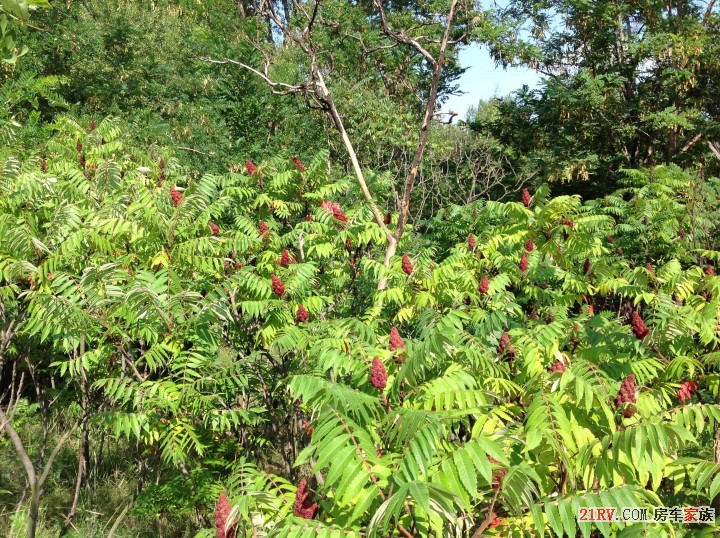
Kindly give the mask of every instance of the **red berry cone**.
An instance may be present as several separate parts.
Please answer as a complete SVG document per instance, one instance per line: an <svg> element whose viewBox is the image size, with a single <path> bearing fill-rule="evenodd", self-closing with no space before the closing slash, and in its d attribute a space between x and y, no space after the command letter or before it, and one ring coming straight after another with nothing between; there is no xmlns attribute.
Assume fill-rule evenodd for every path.
<svg viewBox="0 0 720 538"><path fill-rule="evenodd" d="M532 197L528 189L526 187L524 190L523 188L521 200L522 202L525 207L529 207L531 203Z"/></svg>
<svg viewBox="0 0 720 538"><path fill-rule="evenodd" d="M384 365L382 361L376 356L375 356L372 362L370 373L370 382L376 389L380 390L384 390L387 384L388 375Z"/></svg>
<svg viewBox="0 0 720 538"><path fill-rule="evenodd" d="M470 234L468 237L468 249L471 251L475 251L476 245L476 240L474 235Z"/></svg>
<svg viewBox="0 0 720 538"><path fill-rule="evenodd" d="M215 516L216 532L217 538L236 538L235 530L233 527L227 528L227 522L231 512L232 508L228 498L224 492L219 497L216 506Z"/></svg>
<svg viewBox="0 0 720 538"><path fill-rule="evenodd" d="M640 316L637 312L633 312L631 316L631 323L633 332L637 338L641 340L645 338L649 334L649 330Z"/></svg>
<svg viewBox="0 0 720 538"><path fill-rule="evenodd" d="M306 479L302 479L297 486L295 502L294 514L305 519L314 519L318 509L318 504L313 502L311 491L308 491Z"/></svg>
<svg viewBox="0 0 720 538"><path fill-rule="evenodd" d="M528 259L526 254L523 254L519 263L519 269L522 271L527 271L529 267L529 264Z"/></svg>
<svg viewBox="0 0 720 538"><path fill-rule="evenodd" d="M392 327L390 332L389 343L389 351L395 351L399 349L405 348L405 344L398 331L397 327Z"/></svg>
<svg viewBox="0 0 720 538"><path fill-rule="evenodd" d="M407 275L411 275L413 271L413 266L411 261L407 254L403 254L402 263L402 269Z"/></svg>
<svg viewBox="0 0 720 538"><path fill-rule="evenodd" d="M285 249L283 249L281 254L280 261L280 265L284 267L287 267L291 262L290 256L288 251Z"/></svg>
<svg viewBox="0 0 720 538"><path fill-rule="evenodd" d="M218 235L220 230L219 231L219 227L215 224L213 223L209 223L209 227L213 235Z"/></svg>
<svg viewBox="0 0 720 538"><path fill-rule="evenodd" d="M261 220L259 223L259 228L258 226L259 233L262 237L263 236L269 231L269 229L265 222Z"/></svg>
<svg viewBox="0 0 720 538"><path fill-rule="evenodd" d="M304 165L299 159L297 156L293 156L292 159L293 162L299 170L301 172L305 172L306 169Z"/></svg>
<svg viewBox="0 0 720 538"><path fill-rule="evenodd" d="M480 293L484 294L488 292L489 288L489 280L487 276L484 276L481 281L478 289Z"/></svg>
<svg viewBox="0 0 720 538"><path fill-rule="evenodd" d="M171 186L169 190L170 194L171 200L174 206L178 206L183 197L182 193L181 193L173 186Z"/></svg>
<svg viewBox="0 0 720 538"><path fill-rule="evenodd" d="M253 175L256 172L257 168L250 160L246 160L246 165L247 171L249 175Z"/></svg>
<svg viewBox="0 0 720 538"><path fill-rule="evenodd" d="M510 341L510 337L508 333L504 332L501 336L498 347L498 354L502 355L506 351L507 345L508 345Z"/></svg>
<svg viewBox="0 0 720 538"><path fill-rule="evenodd" d="M271 279L272 281L272 289L275 294L279 296L283 295L285 291L285 288L283 283L276 275L272 275Z"/></svg>
<svg viewBox="0 0 720 538"><path fill-rule="evenodd" d="M299 305L298 308L296 316L296 321L299 323L304 323L308 321L309 315L308 311L302 306L304 305Z"/></svg>
<svg viewBox="0 0 720 538"><path fill-rule="evenodd" d="M534 245L534 241L531 239L526 243L525 248L525 249L527 252L531 252L533 251L535 247Z"/></svg>

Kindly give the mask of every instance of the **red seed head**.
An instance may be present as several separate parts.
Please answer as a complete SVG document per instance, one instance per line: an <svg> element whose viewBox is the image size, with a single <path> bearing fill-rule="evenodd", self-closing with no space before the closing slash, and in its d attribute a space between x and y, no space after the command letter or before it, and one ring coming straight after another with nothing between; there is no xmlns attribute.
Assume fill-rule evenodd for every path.
<svg viewBox="0 0 720 538"><path fill-rule="evenodd" d="M290 256L288 251L285 249L283 249L281 254L280 261L280 265L284 267L287 267L291 262Z"/></svg>
<svg viewBox="0 0 720 538"><path fill-rule="evenodd" d="M333 215L335 219L339 221L344 223L348 221L347 217L342 210L338 207L333 210Z"/></svg>
<svg viewBox="0 0 720 538"><path fill-rule="evenodd" d="M594 307L593 305L589 305L587 311L587 312L589 316L593 316L594 314Z"/></svg>
<svg viewBox="0 0 720 538"><path fill-rule="evenodd" d="M216 534L217 538L236 538L235 528L233 527L227 528L227 522L231 512L232 508L228 498L224 492L219 497L217 501L215 514Z"/></svg>
<svg viewBox="0 0 720 538"><path fill-rule="evenodd" d="M313 502L311 491L308 491L306 479L302 479L297 486L295 502L294 514L305 519L314 519L318 509L318 504Z"/></svg>
<svg viewBox="0 0 720 538"><path fill-rule="evenodd" d="M474 251L476 247L476 240L474 235L470 234L468 237L468 248L470 251Z"/></svg>
<svg viewBox="0 0 720 538"><path fill-rule="evenodd" d="M235 266L236 266L237 269L241 269L243 266L244 265L240 262L236 262Z"/></svg>
<svg viewBox="0 0 720 538"><path fill-rule="evenodd" d="M633 312L631 316L631 323L633 332L637 338L641 340L645 338L649 334L649 330L640 316L637 312Z"/></svg>
<svg viewBox="0 0 720 538"><path fill-rule="evenodd" d="M488 292L489 288L489 280L487 276L484 276L481 281L478 289L480 293L484 294Z"/></svg>
<svg viewBox="0 0 720 538"><path fill-rule="evenodd" d="M293 162L299 170L301 172L305 172L306 169L304 165L299 159L297 156L293 156L292 159Z"/></svg>
<svg viewBox="0 0 720 538"><path fill-rule="evenodd" d="M525 207L529 207L531 203L532 197L528 189L526 187L524 190L523 188L521 200L522 202Z"/></svg>
<svg viewBox="0 0 720 538"><path fill-rule="evenodd" d="M710 265L706 265L704 272L707 276L716 276L716 272L714 268Z"/></svg>
<svg viewBox="0 0 720 538"><path fill-rule="evenodd" d="M498 354L502 355L506 350L507 346L508 345L510 341L510 337L508 333L504 332L501 336L498 347Z"/></svg>
<svg viewBox="0 0 720 538"><path fill-rule="evenodd" d="M384 365L382 361L376 356L375 356L372 362L370 373L370 382L376 389L380 390L384 390L387 384L388 375Z"/></svg>
<svg viewBox="0 0 720 538"><path fill-rule="evenodd" d="M213 223L209 223L209 227L213 235L218 235L220 231L218 226L217 225Z"/></svg>
<svg viewBox="0 0 720 538"><path fill-rule="evenodd" d="M272 289L275 294L279 296L283 295L285 291L285 288L283 283L276 275L272 275L271 279L272 281Z"/></svg>
<svg viewBox="0 0 720 538"><path fill-rule="evenodd" d="M47 163L46 159L43 159L41 163L41 171L44 173L48 172L47 171Z"/></svg>
<svg viewBox="0 0 720 538"><path fill-rule="evenodd" d="M650 263L647 263L645 269L654 276L656 275L655 271L653 267Z"/></svg>
<svg viewBox="0 0 720 538"><path fill-rule="evenodd" d="M259 223L259 228L258 226L259 233L261 236L265 236L269 230L269 228L266 223L262 220Z"/></svg>
<svg viewBox="0 0 720 538"><path fill-rule="evenodd" d="M568 219L567 218L564 222L565 225L572 229L574 229L574 224L572 220Z"/></svg>
<svg viewBox="0 0 720 538"><path fill-rule="evenodd" d="M614 239L610 236L606 236L606 238L605 238L608 243L612 244L614 243Z"/></svg>
<svg viewBox="0 0 720 538"><path fill-rule="evenodd" d="M519 269L522 271L527 271L529 267L528 259L526 254L523 254L519 263Z"/></svg>
<svg viewBox="0 0 720 538"><path fill-rule="evenodd" d="M534 242L531 238L525 245L525 249L527 252L531 252L535 249Z"/></svg>
<svg viewBox="0 0 720 538"><path fill-rule="evenodd" d="M169 190L171 199L173 205L177 207L181 201L183 197L182 193L179 192L174 186L170 186Z"/></svg>
<svg viewBox="0 0 720 538"><path fill-rule="evenodd" d="M308 321L309 315L308 311L305 309L303 305L299 305L298 308L296 316L296 321L299 323L304 323Z"/></svg>
<svg viewBox="0 0 720 538"><path fill-rule="evenodd" d="M626 403L636 403L637 401L635 382L635 376L631 374L623 380L617 396L614 401L617 409L621 408ZM630 416L635 413L633 412Z"/></svg>
<svg viewBox="0 0 720 538"><path fill-rule="evenodd" d="M685 238L686 236L686 234L684 230L683 229L679 229L677 233L680 238Z"/></svg>
<svg viewBox="0 0 720 538"><path fill-rule="evenodd" d="M402 263L402 269L407 275L411 275L413 271L413 266L411 261L407 254L403 254Z"/></svg>
<svg viewBox="0 0 720 538"><path fill-rule="evenodd" d="M246 167L248 175L252 175L256 172L257 168L250 160L246 160Z"/></svg>
<svg viewBox="0 0 720 538"><path fill-rule="evenodd" d="M399 349L405 348L405 344L399 333L398 329L393 326L390 331L389 344L389 351L395 351Z"/></svg>
<svg viewBox="0 0 720 538"><path fill-rule="evenodd" d="M162 157L158 163L158 167L160 170L164 170L166 165L166 164L163 158Z"/></svg>
<svg viewBox="0 0 720 538"><path fill-rule="evenodd" d="M77 139L76 144L76 148L78 153L82 152L83 146L83 145L80 139Z"/></svg>
<svg viewBox="0 0 720 538"><path fill-rule="evenodd" d="M567 371L566 370L566 366L564 362L560 360L556 360L550 367L548 370L550 374L558 371L563 372Z"/></svg>
<svg viewBox="0 0 720 538"><path fill-rule="evenodd" d="M586 259L584 263L583 269L583 273L586 274L590 271L591 267L591 264L589 259Z"/></svg>
<svg viewBox="0 0 720 538"><path fill-rule="evenodd" d="M384 217L384 224L386 225L390 225L392 220L392 216L390 213L386 213Z"/></svg>

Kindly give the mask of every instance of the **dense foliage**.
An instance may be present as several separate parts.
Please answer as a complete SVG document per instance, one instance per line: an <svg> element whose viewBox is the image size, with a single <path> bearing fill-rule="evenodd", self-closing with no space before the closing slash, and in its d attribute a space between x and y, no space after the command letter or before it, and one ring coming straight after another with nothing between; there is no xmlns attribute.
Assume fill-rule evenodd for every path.
<svg viewBox="0 0 720 538"><path fill-rule="evenodd" d="M7 19L0 119L0 536L154 537L158 536L251 537L707 536L715 529L702 525L587 523L576 520L579 507L720 505L720 186L710 142L717 141L712 54L717 17L713 9L652 6L511 3L508 13L487 11L457 2L393 3L380 12L377 3L326 2L314 16L301 1L275 4L280 18L266 21L267 2L210 3L83 0L32 12L11 0L1 4ZM438 122L431 96L443 103L459 73L457 46L484 41L504 61L528 62L551 74L540 90L481 106L467 126ZM678 20L677 37L698 36L688 71L697 90L683 97L662 40ZM546 10L568 15L567 31L520 42L525 15L550 33ZM292 95L271 95L262 75L299 90ZM616 20L628 19L634 32L615 48ZM616 99L629 84L639 93L632 99ZM630 64L605 54L634 54Z"/></svg>

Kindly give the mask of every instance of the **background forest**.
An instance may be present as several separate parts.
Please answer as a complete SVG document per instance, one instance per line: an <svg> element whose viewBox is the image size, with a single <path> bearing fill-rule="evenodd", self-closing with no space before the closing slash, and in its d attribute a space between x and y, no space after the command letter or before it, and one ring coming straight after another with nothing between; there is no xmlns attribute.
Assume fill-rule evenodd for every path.
<svg viewBox="0 0 720 538"><path fill-rule="evenodd" d="M720 8L710 1L514 0L497 5L460 0L235 0L186 1L2 0L0 7L0 492L0 537L246 537L715 536L714 524L589 524L576 519L580 507L713 506L720 515L720 134ZM544 75L540 86L479 103L464 119L440 110L457 89L461 48L485 47L500 66L527 66Z"/></svg>

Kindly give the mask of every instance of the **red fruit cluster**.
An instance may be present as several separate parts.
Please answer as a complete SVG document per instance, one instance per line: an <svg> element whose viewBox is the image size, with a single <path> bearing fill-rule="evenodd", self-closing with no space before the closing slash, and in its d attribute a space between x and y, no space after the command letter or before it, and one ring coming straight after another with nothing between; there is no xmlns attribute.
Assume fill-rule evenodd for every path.
<svg viewBox="0 0 720 538"><path fill-rule="evenodd" d="M80 139L78 139L76 143L76 148L78 153L82 152L83 146L83 145Z"/></svg>
<svg viewBox="0 0 720 538"><path fill-rule="evenodd" d="M649 330L640 316L637 312L633 312L631 316L631 323L633 332L637 338L641 340L645 338L649 334Z"/></svg>
<svg viewBox="0 0 720 538"><path fill-rule="evenodd" d="M402 269L407 275L411 275L413 271L413 266L411 261L407 254L403 254L402 263Z"/></svg>
<svg viewBox="0 0 720 538"><path fill-rule="evenodd" d="M298 308L296 316L296 321L299 323L303 323L308 321L309 315L308 311L305 309L303 305L299 305Z"/></svg>
<svg viewBox="0 0 720 538"><path fill-rule="evenodd" d="M43 159L41 163L41 171L44 173L48 172L47 171L47 163L46 159Z"/></svg>
<svg viewBox="0 0 720 538"><path fill-rule="evenodd" d="M311 423L307 421L303 421L303 428L304 428L307 435L311 437L314 432L314 427Z"/></svg>
<svg viewBox="0 0 720 538"><path fill-rule="evenodd" d="M261 220L259 223L259 228L258 226L259 233L262 237L263 236L269 231L269 228L265 222Z"/></svg>
<svg viewBox="0 0 720 538"><path fill-rule="evenodd" d="M523 204L525 207L529 207L531 202L532 197L528 189L526 187L524 190L523 188L521 200Z"/></svg>
<svg viewBox="0 0 720 538"><path fill-rule="evenodd" d="M681 238L685 238L686 236L686 234L684 230L683 229L679 229L677 235Z"/></svg>
<svg viewBox="0 0 720 538"><path fill-rule="evenodd" d="M300 171L301 172L305 172L306 169L304 165L299 159L297 156L293 156L292 159L293 162Z"/></svg>
<svg viewBox="0 0 720 538"><path fill-rule="evenodd" d="M583 266L583 273L586 274L590 271L591 267L591 264L589 259L586 259Z"/></svg>
<svg viewBox="0 0 720 538"><path fill-rule="evenodd" d="M468 237L468 248L470 251L474 251L476 247L476 239L474 235L470 234Z"/></svg>
<svg viewBox="0 0 720 538"><path fill-rule="evenodd" d="M164 170L166 165L166 164L163 158L162 157L158 163L158 167L160 170Z"/></svg>
<svg viewBox="0 0 720 538"><path fill-rule="evenodd" d="M611 244L614 244L614 239L610 236L606 236L606 241Z"/></svg>
<svg viewBox="0 0 720 538"><path fill-rule="evenodd" d="M616 408L621 408L625 403L629 403L633 404L637 402L635 382L635 376L631 374L623 380L618 394L614 401ZM634 406L630 405L623 410L623 415L627 418L631 417L635 414L636 410Z"/></svg>
<svg viewBox="0 0 720 538"><path fill-rule="evenodd" d="M280 261L280 265L284 267L288 267L291 262L290 256L288 251L285 249L283 249L281 254Z"/></svg>
<svg viewBox="0 0 720 538"><path fill-rule="evenodd" d="M209 223L209 227L213 235L218 235L220 230L219 231L219 227L215 224L213 223Z"/></svg>
<svg viewBox="0 0 720 538"><path fill-rule="evenodd" d="M236 536L234 527L226 530L227 522L232 509L228 498L224 492L219 497L216 506L215 516L216 534L217 538L235 538Z"/></svg>
<svg viewBox="0 0 720 538"><path fill-rule="evenodd" d="M272 278L272 288L273 292L279 296L283 295L285 291L285 288L283 283L276 275L272 275L271 280Z"/></svg>
<svg viewBox="0 0 720 538"><path fill-rule="evenodd" d="M96 124L95 120L91 120L90 125L90 130L91 132L95 130L96 128Z"/></svg>
<svg viewBox="0 0 720 538"><path fill-rule="evenodd" d="M518 266L521 271L527 271L529 267L528 259L526 254L522 254L520 261Z"/></svg>
<svg viewBox="0 0 720 538"><path fill-rule="evenodd" d="M481 281L478 289L480 293L484 294L488 292L489 288L489 280L487 276L484 276Z"/></svg>
<svg viewBox="0 0 720 538"><path fill-rule="evenodd" d="M510 337L508 333L504 332L501 336L498 347L498 354L502 355L505 351L510 341Z"/></svg>
<svg viewBox="0 0 720 538"><path fill-rule="evenodd" d="M323 201L321 204L322 209L332 213L334 218L342 222L347 222L348 220L346 216L340 207L339 203L335 202Z"/></svg>
<svg viewBox="0 0 720 538"><path fill-rule="evenodd" d="M594 306L589 304L587 312L589 316L593 316L594 314Z"/></svg>
<svg viewBox="0 0 720 538"><path fill-rule="evenodd" d="M392 217L390 213L386 213L384 217L384 224L386 225L390 225L391 223Z"/></svg>
<svg viewBox="0 0 720 538"><path fill-rule="evenodd" d="M645 269L654 276L656 275L655 271L651 264L649 263L647 263Z"/></svg>
<svg viewBox="0 0 720 538"><path fill-rule="evenodd" d="M305 519L314 519L318 509L318 504L311 501L313 501L311 492L307 489L307 481L303 478L297 486L295 502L294 514Z"/></svg>
<svg viewBox="0 0 720 538"><path fill-rule="evenodd" d="M704 270L705 274L709 276L716 276L716 272L714 268L710 265L706 265L705 269Z"/></svg>
<svg viewBox="0 0 720 538"><path fill-rule="evenodd" d="M396 327L392 327L390 332L389 343L389 350L394 351L405 348L405 344L399 333L398 329Z"/></svg>
<svg viewBox="0 0 720 538"><path fill-rule="evenodd" d="M548 370L550 374L558 371L563 372L567 371L566 370L566 366L564 362L560 360L556 360L550 367Z"/></svg>
<svg viewBox="0 0 720 538"><path fill-rule="evenodd" d="M235 264L237 269L241 269L243 266L244 265L240 262L236 262L236 264Z"/></svg>
<svg viewBox="0 0 720 538"><path fill-rule="evenodd" d="M246 165L247 171L249 175L253 175L256 172L257 168L250 160L246 160Z"/></svg>
<svg viewBox="0 0 720 538"><path fill-rule="evenodd" d="M525 245L525 247L524 247L527 252L531 252L535 249L534 242L531 238Z"/></svg>
<svg viewBox="0 0 720 538"><path fill-rule="evenodd" d="M382 391L386 388L387 382L388 377L386 369L382 361L376 356L375 356L372 362L369 379L371 384L377 389Z"/></svg>
<svg viewBox="0 0 720 538"><path fill-rule="evenodd" d="M699 386L695 381L690 380L683 383L681 387L677 392L677 396L679 401L683 403L687 400L691 398L697 391Z"/></svg>
<svg viewBox="0 0 720 538"><path fill-rule="evenodd" d="M564 222L565 225L572 229L574 228L574 224L572 220L568 219L567 218Z"/></svg>
<svg viewBox="0 0 720 538"><path fill-rule="evenodd" d="M174 206L178 206L183 197L182 193L181 193L173 186L171 186L169 190L170 194L171 200Z"/></svg>
<svg viewBox="0 0 720 538"><path fill-rule="evenodd" d="M502 487L502 483L508 471L502 467L493 469L492 476L492 486L494 490L498 490ZM488 456L488 460L495 465L502 465L498 461L491 456Z"/></svg>

